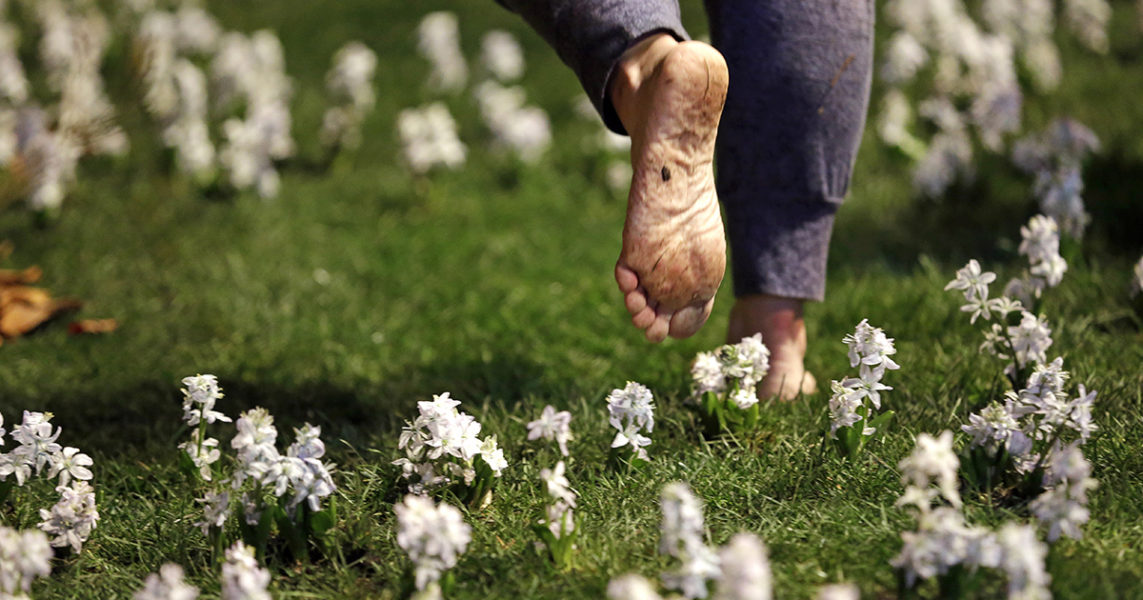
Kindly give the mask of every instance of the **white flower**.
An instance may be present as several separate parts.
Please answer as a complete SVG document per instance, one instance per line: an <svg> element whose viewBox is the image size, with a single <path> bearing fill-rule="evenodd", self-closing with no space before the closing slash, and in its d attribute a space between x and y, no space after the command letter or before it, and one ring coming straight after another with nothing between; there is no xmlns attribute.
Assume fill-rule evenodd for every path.
<svg viewBox="0 0 1143 600"><path fill-rule="evenodd" d="M413 479L409 488L417 494L450 483L452 477L461 477L466 485L471 484L476 477L475 458L479 455L498 478L507 463L494 435L484 439L478 438L482 427L472 416L455 409L460 404L446 393L437 396L430 402L418 402L419 416L411 423L407 423L399 437L398 449L405 451L405 457L393 462L402 467L403 477Z"/></svg>
<svg viewBox="0 0 1143 600"><path fill-rule="evenodd" d="M14 427L10 433L12 439L22 445L8 454L9 458L0 474L5 476L10 473L16 474L19 485L23 484L33 466L38 475L44 466L52 463L52 458L63 449L56 441L61 433L60 427L53 430L50 420L54 416L50 413L24 411L22 423Z"/></svg>
<svg viewBox="0 0 1143 600"><path fill-rule="evenodd" d="M627 574L610 580L606 592L609 600L660 600L660 596L655 590L653 585L645 578L636 574Z"/></svg>
<svg viewBox="0 0 1143 600"><path fill-rule="evenodd" d="M423 174L438 166L454 169L464 165L467 149L457 136L457 126L446 106L440 101L418 109L404 109L397 116L397 128L402 145L404 158L412 172L416 174Z"/></svg>
<svg viewBox="0 0 1143 600"><path fill-rule="evenodd" d="M1087 508L1087 492L1097 486L1097 482L1090 477L1091 467L1077 444L1073 444L1055 451L1045 473L1043 483L1047 489L1029 505L1033 513L1041 523L1048 526L1048 541L1055 541L1062 534L1075 539L1082 538L1081 526L1089 520L1090 514Z"/></svg>
<svg viewBox="0 0 1143 600"><path fill-rule="evenodd" d="M474 91L483 120L493 134L496 145L511 150L524 162L534 162L540 158L551 142L550 123L546 112L536 106L525 106L525 91L519 87L503 87L490 80L482 83Z"/></svg>
<svg viewBox="0 0 1143 600"><path fill-rule="evenodd" d="M654 414L653 396L650 390L641 384L629 381L623 389L613 389L606 398L609 414L609 422L613 427L622 431L630 424L641 430L652 431L654 423Z"/></svg>
<svg viewBox="0 0 1143 600"><path fill-rule="evenodd" d="M397 518L397 544L408 554L414 565L417 590L424 590L429 583L438 581L444 571L455 566L459 557L465 550L471 539L471 527L465 523L459 510L448 504L435 505L433 499L415 495L409 495L394 507Z"/></svg>
<svg viewBox="0 0 1143 600"><path fill-rule="evenodd" d="M213 410L217 400L223 397L222 392L214 375L198 375L182 379L184 398L184 419L189 427L197 426L201 419L211 425L217 421L228 422L232 420L220 412Z"/></svg>
<svg viewBox="0 0 1143 600"><path fill-rule="evenodd" d="M662 573L663 584L669 588L679 590L688 598L706 598L708 582L719 577L719 557L703 542L704 530L701 503L685 483L675 482L664 487L661 496L661 506L662 514L660 552L678 559L682 563L677 569Z"/></svg>
<svg viewBox="0 0 1143 600"><path fill-rule="evenodd" d="M1011 326L1006 329L1016 355L1017 366L1022 367L1030 363L1039 363L1046 362L1046 350L1052 345L1051 331L1046 321L1024 310L1021 316L1021 322L1016 326Z"/></svg>
<svg viewBox="0 0 1143 600"><path fill-rule="evenodd" d="M219 441L214 438L208 438L202 439L202 429L194 429L189 441L181 443L178 447L186 452L204 480L212 481L212 469L211 465L220 459L221 454L218 449Z"/></svg>
<svg viewBox="0 0 1143 600"><path fill-rule="evenodd" d="M952 432L945 430L937 438L923 432L917 437L915 448L909 456L901 460L898 466L902 474L902 481L904 485L924 490L934 483L944 498L954 507L959 507L962 503L959 495L957 474L959 467L959 460L952 448L953 440Z"/></svg>
<svg viewBox="0 0 1143 600"><path fill-rule="evenodd" d="M204 536L208 536L211 529L221 529L224 525L229 515L230 501L230 496L228 492L224 490L217 492L207 492L204 497L195 501L203 504L204 520L194 525L201 528Z"/></svg>
<svg viewBox="0 0 1143 600"><path fill-rule="evenodd" d="M55 547L70 546L75 553L81 552L83 542L87 540L96 525L99 515L96 509L94 492L90 485L83 481L75 480L68 486L60 486L55 489L61 495L60 499L50 510L42 509L39 512L42 521L38 526L41 530L53 536L50 543Z"/></svg>
<svg viewBox="0 0 1143 600"><path fill-rule="evenodd" d="M564 503L571 507L576 507L576 493L571 490L569 482L565 475L565 462L559 461L553 470L545 468L541 470L540 475L546 486L546 490L551 497L556 500Z"/></svg>
<svg viewBox="0 0 1143 600"><path fill-rule="evenodd" d="M0 597L25 598L20 593L28 593L35 578L46 578L50 573L53 554L46 535L40 531L34 530L18 531L8 527L0 526Z"/></svg>
<svg viewBox="0 0 1143 600"><path fill-rule="evenodd" d="M642 460L649 460L649 454L643 449L653 443L649 437L641 435L640 430L631 424L625 429L617 433L611 444L611 448L619 448L628 445L630 445L638 458Z"/></svg>
<svg viewBox="0 0 1143 600"><path fill-rule="evenodd" d="M1008 597L1026 600L1050 599L1051 595L1048 586L1052 578L1045 569L1044 562L1047 552L1047 547L1037 539L1035 529L1028 525L1019 525L1010 522L1005 524L998 532L996 537L1001 550L1000 566L1008 576Z"/></svg>
<svg viewBox="0 0 1143 600"><path fill-rule="evenodd" d="M48 474L48 478L54 478L58 473L60 485L67 485L72 477L79 480L91 480L93 476L92 472L86 468L94 463L91 458L74 447L66 447L62 451L52 455L50 459L51 467Z"/></svg>
<svg viewBox="0 0 1143 600"><path fill-rule="evenodd" d="M823 586L818 590L817 600L860 600L860 591L856 585L847 583L845 584L834 584Z"/></svg>
<svg viewBox="0 0 1143 600"><path fill-rule="evenodd" d="M881 78L888 83L897 83L911 80L917 72L928 61L928 56L923 46L908 31L897 31L888 42L887 57L880 72Z"/></svg>
<svg viewBox="0 0 1143 600"><path fill-rule="evenodd" d="M444 91L455 91L463 88L467 80L468 70L459 45L459 31L457 16L450 12L438 11L427 14L420 23L417 30L418 38L418 51L432 64L432 71L429 77L429 86Z"/></svg>
<svg viewBox="0 0 1143 600"><path fill-rule="evenodd" d="M496 436L490 436L485 438L480 447L479 454L481 458L492 470L496 476L500 476L503 470L508 466L502 449L498 445Z"/></svg>
<svg viewBox="0 0 1143 600"><path fill-rule="evenodd" d="M718 394L725 390L726 382L723 372L721 363L714 352L700 352L696 357L691 369L696 395L700 395L709 391Z"/></svg>
<svg viewBox="0 0 1143 600"><path fill-rule="evenodd" d="M182 569L178 564L168 563L161 566L158 574L151 573L144 582L144 587L133 594L133 600L195 600L198 596L198 589L185 583Z"/></svg>
<svg viewBox="0 0 1143 600"><path fill-rule="evenodd" d="M372 84L378 59L373 51L360 42L350 42L337 51L334 57L334 64L326 76L326 87L333 103L324 115L320 137L324 146L343 146L351 148L358 146L361 140L360 126L367 113L376 102Z"/></svg>
<svg viewBox="0 0 1143 600"><path fill-rule="evenodd" d="M266 591L270 581L270 573L265 569L259 567L255 557L254 549L245 545L242 541L239 541L226 550L224 563L222 567L221 584L222 588L221 595L222 600L271 600L271 595Z"/></svg>
<svg viewBox="0 0 1143 600"><path fill-rule="evenodd" d="M730 541L720 549L718 554L721 571L718 581L717 600L770 600L772 596L772 582L768 551L762 542L755 534L739 533L732 537Z"/></svg>
<svg viewBox="0 0 1143 600"><path fill-rule="evenodd" d="M573 439L570 430L571 413L567 411L561 411L557 412L553 406L547 404L541 414L540 418L527 424L528 433L527 440L535 440L540 438L556 441L563 456L568 456L567 442Z"/></svg>
<svg viewBox="0 0 1143 600"><path fill-rule="evenodd" d="M868 324L868 320L864 319L856 326L854 334L845 336L843 340L849 349L848 355L851 367L861 367L864 379L864 371L871 368L876 372L899 369L899 366L889 357L896 353L892 338L888 338L880 328L875 328Z"/></svg>
<svg viewBox="0 0 1143 600"><path fill-rule="evenodd" d="M523 53L516 39L508 32L497 30L486 32L481 41L481 61L485 68L495 77L504 83L520 78L524 71L524 62Z"/></svg>
<svg viewBox="0 0 1143 600"><path fill-rule="evenodd" d="M961 513L952 507L940 507L920 514L917 532L903 532L901 536L904 543L901 552L891 561L891 565L904 572L907 586L913 586L918 579L927 579L947 573L954 566L963 565L969 568L980 566L996 566L999 552L993 536L984 528L967 526Z"/></svg>
<svg viewBox="0 0 1143 600"><path fill-rule="evenodd" d="M839 428L851 426L862 419L861 415L856 412L857 408L863 406L861 399L853 390L844 386L840 381L832 380L831 385L832 396L829 401L829 411L831 423L831 437L836 437L836 432Z"/></svg>
<svg viewBox="0 0 1143 600"><path fill-rule="evenodd" d="M730 401L741 410L746 410L758 403L757 395L753 389L739 389L730 395Z"/></svg>
<svg viewBox="0 0 1143 600"><path fill-rule="evenodd" d="M1026 225L1020 228L1022 241L1018 248L1019 253L1028 257L1031 262L1037 263L1059 253L1059 236L1057 222L1050 217L1043 215L1034 215Z"/></svg>
<svg viewBox="0 0 1143 600"><path fill-rule="evenodd" d="M956 278L948 283L945 287L946 291L952 289L963 290L966 300L971 301L975 298L988 298L988 285L996 279L996 275L991 272L982 272L980 265L975 259L971 259L965 266L957 271Z"/></svg>
<svg viewBox="0 0 1143 600"><path fill-rule="evenodd" d="M1019 424L1008 409L1004 405L994 402L979 412L969 416L970 424L961 426L961 430L973 436L972 445L985 447L993 451L1006 444L1013 431L1019 430Z"/></svg>

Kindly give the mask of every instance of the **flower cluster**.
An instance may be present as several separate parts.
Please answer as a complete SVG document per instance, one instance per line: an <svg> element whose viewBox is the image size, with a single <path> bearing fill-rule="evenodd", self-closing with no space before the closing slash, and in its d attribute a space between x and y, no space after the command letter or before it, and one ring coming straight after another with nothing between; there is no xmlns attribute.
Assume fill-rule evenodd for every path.
<svg viewBox="0 0 1143 600"><path fill-rule="evenodd" d="M969 5L951 0L893 0L885 5L885 16L894 30L884 46L880 77L891 86L884 96L876 130L883 141L902 150L918 163L914 175L915 186L924 196L940 196L954 181L973 177L973 134L988 151L1002 151L1006 136L1021 129L1023 99L1017 67L1025 68L1034 86L1043 92L1057 88L1062 76L1059 52L1054 41L1056 10L1051 0L993 0L980 5L977 19ZM1106 52L1106 26L1110 12L1104 0L1071 0L1064 15L1079 39L1093 51ZM926 142L910 131L915 112L905 90L920 90L915 111L927 120L936 132Z"/></svg>
<svg viewBox="0 0 1143 600"><path fill-rule="evenodd" d="M1058 226L1054 218L1035 214L1026 225L1020 228L1022 241L1018 249L1019 253L1027 257L1031 267L1022 277L1013 279L1006 285L1005 295L1019 299L1025 306L1034 306L1046 288L1059 285L1067 268L1067 264L1059 252L1060 239Z"/></svg>
<svg viewBox="0 0 1143 600"><path fill-rule="evenodd" d="M553 469L543 468L540 475L552 503L547 507L545 516L533 528L555 563L562 567L569 564L571 553L575 548L575 538L577 534L575 524L574 509L576 505L577 494L571 488L565 473L565 464L561 459Z"/></svg>
<svg viewBox="0 0 1143 600"><path fill-rule="evenodd" d="M1040 210L1055 220L1063 231L1074 238L1080 238L1091 217L1086 213L1082 195L1083 190L1082 165L1087 156L1100 150L1100 140L1090 129L1074 120L1065 118L1054 121L1044 131L1030 135L1016 142L1012 152L1012 160L1017 167L1035 177L1033 191L1039 202Z"/></svg>
<svg viewBox="0 0 1143 600"><path fill-rule="evenodd" d="M481 40L481 63L488 72L499 81L506 83L520 78L524 74L525 64L522 49L517 41L510 33L499 30L494 30L486 33Z"/></svg>
<svg viewBox="0 0 1143 600"><path fill-rule="evenodd" d="M270 582L270 572L258 566L254 549L239 541L227 549L225 555L225 561L222 566L221 585L221 600L271 600L271 596L267 590Z"/></svg>
<svg viewBox="0 0 1143 600"><path fill-rule="evenodd" d="M1088 520L1087 492L1097 484L1090 476L1090 468L1079 446L1086 442L1097 428L1092 421L1092 408L1096 394L1079 384L1074 398L1069 398L1064 388L1070 376L1063 368L1062 358L1058 358L1050 363L1038 365L1031 374L1027 386L1018 392L1007 392L1004 404L993 403L969 418L970 422L961 429L973 437L966 452L966 479L982 488L1005 482L1014 473L1029 482L1018 489L1044 490L1031 504L1032 512L1049 527L1048 540L1053 541L1062 534L1075 538L1082 536L1078 527ZM1063 442L1075 436L1065 447Z"/></svg>
<svg viewBox="0 0 1143 600"><path fill-rule="evenodd" d="M276 196L279 186L279 177L273 162L294 155L295 145L290 133L291 121L289 102L292 92L291 81L284 71L285 63L281 42L273 32L259 29L249 36L236 32L229 32L221 38L218 51L211 64L211 76L216 88L216 102L224 108L239 100L246 106L243 118L233 117L223 122L223 131L226 141L219 155L220 162L229 175L231 186L240 190L255 187L263 198Z"/></svg>
<svg viewBox="0 0 1143 600"><path fill-rule="evenodd" d="M89 538L99 516L95 502L95 496L93 488L86 481L76 480L70 486L62 485L56 488L60 495L60 500L49 509L40 509L39 513L42 521L38 526L44 532L52 536L51 545L55 547L69 547L76 553L81 551L83 543Z"/></svg>
<svg viewBox="0 0 1143 600"><path fill-rule="evenodd" d="M568 456L567 442L573 439L570 429L571 413L567 411L556 411L552 405L546 405L541 414L540 418L527 424L528 434L527 438L529 441L542 438L546 440L555 441L559 448L562 456Z"/></svg>
<svg viewBox="0 0 1143 600"><path fill-rule="evenodd" d="M709 435L725 430L742 433L752 430L757 421L758 408L757 385L769 372L769 349L763 344L761 334L754 334L733 345L727 344L712 352L700 352L692 364L692 401L697 404Z"/></svg>
<svg viewBox="0 0 1143 600"><path fill-rule="evenodd" d="M665 587L679 591L687 598L706 598L708 594L708 582L717 579L720 574L718 554L705 543L702 504L685 483L677 482L664 486L661 496L661 509L662 513L660 553L673 557L682 563L675 570L663 573L662 578Z"/></svg>
<svg viewBox="0 0 1143 600"><path fill-rule="evenodd" d="M1036 538L1035 529L1029 526L1007 523L996 532L967 524L960 510L961 499L957 486L958 459L953 449L953 432L945 431L938 437L920 434L913 452L899 463L905 491L896 504L916 509L918 524L917 531L901 533L903 548L890 563L901 572L904 589L911 589L921 580L936 578L941 580L942 589L963 589L964 580L974 577L979 568L1000 568L1008 575L1010 598L1032 598L1051 597L1046 587L1050 579L1044 568L1045 546Z"/></svg>
<svg viewBox="0 0 1143 600"><path fill-rule="evenodd" d="M472 539L471 528L464 520L458 509L446 503L437 504L430 498L417 495L408 495L394 507L397 519L397 543L408 555L414 566L414 576L416 588L423 591L437 584L446 570L454 567Z"/></svg>
<svg viewBox="0 0 1143 600"><path fill-rule="evenodd" d="M160 126L163 144L174 149L178 168L202 184L212 183L215 175L215 148L210 138L207 117L208 105L206 76L192 60L195 56L214 52L222 31L210 14L198 7L184 6L174 13L156 10L149 11L142 17L134 40L144 88L145 107Z"/></svg>
<svg viewBox="0 0 1143 600"><path fill-rule="evenodd" d="M423 174L438 166L454 169L463 165L466 159L467 149L457 136L457 126L447 107L442 102L435 102L418 109L403 109L397 117L397 129L402 145L404 158L410 169L417 174Z"/></svg>
<svg viewBox="0 0 1143 600"><path fill-rule="evenodd" d="M450 485L464 486L469 501L482 505L491 500L491 486L507 466L503 452L498 446L495 435L480 439L481 425L474 417L456 409L461 404L446 392L435 396L432 401L418 401L419 416L413 421L406 423L399 440L398 449L404 451L405 456L392 463L401 467L403 477L410 481L410 492L422 494Z"/></svg>
<svg viewBox="0 0 1143 600"><path fill-rule="evenodd" d="M207 437L206 426L218 422L231 422L231 418L214 409L216 402L224 396L214 375L200 375L187 377L182 380L184 400L183 405L183 419L187 426L192 428L191 439L178 445L198 471L201 480L210 481L214 478L212 465L218 461L221 455L218 439Z"/></svg>
<svg viewBox="0 0 1143 600"><path fill-rule="evenodd" d="M1091 465L1084 457L1077 442L1052 453L1052 459L1043 476L1045 491L1031 502L1030 509L1039 521L1048 527L1047 539L1051 542L1059 538L1061 534L1076 539L1082 538L1081 526L1089 520L1090 514L1087 508L1087 492L1097 486L1097 481L1090 477Z"/></svg>
<svg viewBox="0 0 1143 600"><path fill-rule="evenodd" d="M41 521L38 527L52 537L50 544L55 547L69 547L75 552L80 552L83 544L90 536L99 519L94 492L89 482L94 476L89 468L93 463L92 458L73 447L64 447L57 442L62 429L52 426L52 413L25 411L21 423L13 428L9 435L19 445L7 453L0 453L0 502L6 497L13 487L13 478L16 487L22 487L34 475L43 475L50 480L56 480L55 491L61 495L59 501L49 509L39 509ZM0 445L3 445L3 419L0 415Z"/></svg>
<svg viewBox="0 0 1143 600"><path fill-rule="evenodd" d="M636 462L649 460L645 447L651 444L651 439L642 433L651 433L654 425L654 399L650 390L641 384L629 381L624 388L612 390L606 398L609 415L609 424L618 431L611 445L613 456L617 456L617 449L629 446Z"/></svg>
<svg viewBox="0 0 1143 600"><path fill-rule="evenodd" d="M430 62L432 70L428 80L431 88L443 91L457 91L463 88L467 82L468 68L460 48L458 20L455 14L443 10L427 14L420 23L417 29L419 53Z"/></svg>
<svg viewBox="0 0 1143 600"><path fill-rule="evenodd" d="M946 285L945 290L962 290L966 301L960 310L971 313L970 322L974 323L978 317L990 321L995 314L997 319L984 334L985 340L980 349L1005 360L1012 359L1005 371L1015 386L1024 379L1024 374L1036 365L1046 361L1046 351L1052 345L1051 331L1045 319L1027 311L1020 300L1015 300L1008 294L1016 294L1013 289L1006 290L1007 294L997 298L989 298L989 284L995 280L995 273L983 272L978 262L974 259L957 272L956 278ZM1013 321L1010 315L1019 317L1019 321ZM1029 250L1033 242L1029 242Z"/></svg>
<svg viewBox="0 0 1143 600"><path fill-rule="evenodd" d="M886 336L882 329L872 327L865 318L857 325L853 334L842 339L847 346L850 366L859 368L858 377L850 377L840 381L831 381L831 397L828 404L831 424L830 435L839 451L846 458L856 454L872 436L877 435L893 414L891 410L875 417L873 411L881 409L881 392L893 389L880 382L886 371L899 369L899 365L890 357L896 353L893 339Z"/></svg>
<svg viewBox="0 0 1143 600"><path fill-rule="evenodd" d="M334 63L326 77L326 87L332 104L324 114L320 136L323 145L330 147L356 148L361 143L361 125L368 112L373 108L375 97L372 84L378 60L376 53L360 42L350 42L338 50L333 59Z"/></svg>
<svg viewBox="0 0 1143 600"><path fill-rule="evenodd" d="M42 532L33 530L19 531L8 527L0 526L0 597L17 599L25 598L31 587L33 580L39 577L47 577L51 570L50 560L53 554L46 535Z"/></svg>
<svg viewBox="0 0 1143 600"><path fill-rule="evenodd" d="M198 589L185 583L183 570L178 564L168 563L161 566L159 572L151 574L144 580L144 587L133 594L133 600L195 600L198 596Z"/></svg>
<svg viewBox="0 0 1143 600"><path fill-rule="evenodd" d="M702 505L686 483L676 482L664 486L661 496L662 515L660 552L677 560L681 564L661 576L664 587L681 592L682 597L693 599L708 597L712 581L716 584L714 598L718 600L769 600L773 597L771 568L767 548L760 538L750 533L736 533L726 544L717 550L705 544ZM614 599L656 599L660 597L652 584L639 575L629 574L614 579L608 584L608 597ZM672 594L668 598L677 598L681 596Z"/></svg>
<svg viewBox="0 0 1143 600"><path fill-rule="evenodd" d="M277 523L279 530L287 537L296 558L307 556L307 538L320 536L326 527L315 522L315 516L322 511L321 501L336 490L331 473L334 466L323 461L325 447L320 438L321 429L307 423L294 429L295 440L282 455L276 447L278 432L269 411L257 407L241 413L235 424L237 431L229 444L235 452L232 471L198 501L203 505L203 520L196 523L221 552L225 525L232 513L237 514L241 533L247 544L262 553L272 529L259 525ZM183 379L184 419L193 428L191 440L180 445L185 452L184 471L203 481L212 481L217 474L214 465L222 458L218 440L207 436L207 424L232 421L214 407L223 394L214 375L198 375Z"/></svg>
<svg viewBox="0 0 1143 600"><path fill-rule="evenodd" d="M474 93L482 117L488 129L492 132L495 145L510 150L524 162L534 162L540 158L549 146L551 141L550 123L547 113L539 107L526 105L526 94L521 86L505 87L491 80L487 80L477 86Z"/></svg>
<svg viewBox="0 0 1143 600"><path fill-rule="evenodd" d="M728 394L729 399L740 409L746 409L756 404L758 400L755 390L757 384L765 377L769 370L769 350L763 343L761 333L743 338L739 343L732 345L725 345L712 352L700 352L694 360L691 371L695 396L710 392L717 394Z"/></svg>
<svg viewBox="0 0 1143 600"><path fill-rule="evenodd" d="M718 579L718 589L715 600L770 600L772 596L772 578L768 552L764 544L755 534L739 533L733 536L728 543L719 549L718 560L721 569Z"/></svg>

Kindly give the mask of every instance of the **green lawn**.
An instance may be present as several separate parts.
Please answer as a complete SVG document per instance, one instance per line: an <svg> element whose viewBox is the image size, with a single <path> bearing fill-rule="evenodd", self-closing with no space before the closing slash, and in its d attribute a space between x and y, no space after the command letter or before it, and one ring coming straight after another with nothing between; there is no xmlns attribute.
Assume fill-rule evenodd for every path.
<svg viewBox="0 0 1143 600"><path fill-rule="evenodd" d="M282 38L295 85L294 132L304 157L317 157L323 74L335 49L358 38L379 53L378 100L359 153L341 157L328 174L286 167L279 198L205 197L167 170L116 49L106 70L133 148L126 159L85 161L58 223L38 229L23 209L0 212L0 237L16 245L8 266L42 265L51 290L87 301L82 316L118 318L122 326L114 335L72 339L60 323L0 348L0 411L9 427L24 409L53 411L64 442L93 456L101 523L81 556L54 564L53 577L34 586L33 598L124 598L165 561L179 562L208 596L218 593L217 569L199 529L198 491L177 472L177 445L184 437L178 380L194 373L218 374L227 396L217 407L231 416L256 405L271 410L283 435L306 421L319 425L337 467L338 553L309 565L271 564L275 598L396 597L408 562L395 544L393 505L401 496L393 461L400 427L431 394L449 391L500 440L510 463L490 508L467 515L475 540L455 570L458 598L599 598L610 577L630 571L653 577L668 563L657 555L660 487L685 479L704 500L711 542L722 543L740 529L758 533L770 547L778 598L808 598L819 584L853 580L868 598L894 597L897 586L889 562L913 520L892 505L902 490L895 465L912 447L914 434L955 428L1003 387L998 362L977 352L980 337L943 286L971 256L1004 279L1021 268L1018 228L1035 212L1029 182L999 157L981 158L979 180L938 202L912 198L907 160L885 149L869 129L834 237L827 301L806 311L812 340L807 363L823 384L850 372L841 340L864 317L896 339L901 370L888 375L887 403L899 415L884 443L852 464L819 452L827 395L765 408L761 435L750 443L704 442L684 405L692 356L721 343L731 298L728 280L708 326L692 339L649 346L629 321L611 277L625 206L604 184L605 161L582 147L597 127L574 116L577 81L519 19L490 2L280 1L271 3L210 2L212 10L229 29L274 28ZM1130 2L1118 2L1111 55L1095 57L1062 35L1066 83L1052 97L1030 97L1025 124L1036 129L1058 115L1071 114L1101 135L1105 150L1086 169L1087 199L1094 221L1063 282L1045 302L1055 341L1049 356L1062 355L1075 380L1099 391L1095 419L1101 429L1085 449L1099 481L1083 541L1061 540L1051 548L1052 590L1058 598L1143 597L1143 422L1143 337L1126 295L1131 265L1143 251L1143 46ZM436 7L459 12L465 52L474 57L483 31L499 27L515 33L526 49L528 99L549 111L557 144L539 164L526 167L482 150L487 136L467 95L447 98L471 152L466 168L414 181L399 163L395 113L435 97L421 88L427 65L414 53L416 21ZM533 550L530 527L547 502L537 476L558 455L524 440L525 426L547 403L573 412L571 483L580 493L581 545L574 568L559 572ZM649 469L619 476L604 468L610 436L603 397L630 379L652 388L659 406ZM33 525L34 510L55 501L40 485L0 509L0 522ZM969 520L989 524L1025 515L992 509L969 497ZM700 2L683 5L694 34L705 32ZM984 594L994 598L1003 582L996 576Z"/></svg>

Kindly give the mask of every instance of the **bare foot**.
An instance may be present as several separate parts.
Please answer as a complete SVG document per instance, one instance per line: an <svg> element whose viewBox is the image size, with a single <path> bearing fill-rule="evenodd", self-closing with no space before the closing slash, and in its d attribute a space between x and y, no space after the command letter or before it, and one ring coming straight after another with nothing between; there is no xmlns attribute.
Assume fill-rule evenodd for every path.
<svg viewBox="0 0 1143 600"><path fill-rule="evenodd" d="M614 272L634 325L644 330L648 341L659 342L667 336L686 337L694 333L706 322L725 271L725 238L714 185L712 164L715 138L729 80L724 59L712 46L699 42L679 42L663 33L644 40L626 52L611 83L610 98L632 139L631 160L633 171L621 252Z"/></svg>
<svg viewBox="0 0 1143 600"><path fill-rule="evenodd" d="M807 339L802 310L802 300L765 295L752 295L738 298L731 312L727 339L728 343L736 343L744 337L760 332L764 343L770 351L770 370L757 389L759 399L777 397L781 400L792 400L800 394L812 394L817 392L816 378L804 368L804 360L807 344Z"/></svg>

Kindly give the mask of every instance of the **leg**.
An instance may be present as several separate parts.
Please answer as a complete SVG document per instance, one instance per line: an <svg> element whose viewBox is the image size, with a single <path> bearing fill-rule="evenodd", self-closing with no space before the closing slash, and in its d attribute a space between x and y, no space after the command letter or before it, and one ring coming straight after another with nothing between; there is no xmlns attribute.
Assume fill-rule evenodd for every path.
<svg viewBox="0 0 1143 600"><path fill-rule="evenodd" d="M727 87L726 65L720 54L707 44L686 41L678 16L678 7L673 0L626 2L614 0L506 0L510 7L523 15L557 50L563 60L575 70L610 128L631 134L633 176L620 256L614 273L633 322L652 341L692 335L706 321L725 270L725 240L713 180L713 158L715 139Z"/></svg>
<svg viewBox="0 0 1143 600"><path fill-rule="evenodd" d="M834 215L845 195L864 124L871 81L874 7L871 0L706 0L714 44L726 57L734 83L729 92L718 144L718 192L727 213L737 303L732 311L728 340L733 342L760 331L772 354L771 376L761 384L760 394L789 398L814 388L813 378L803 370L806 338L801 304L806 300L820 300L824 297L826 259Z"/></svg>

